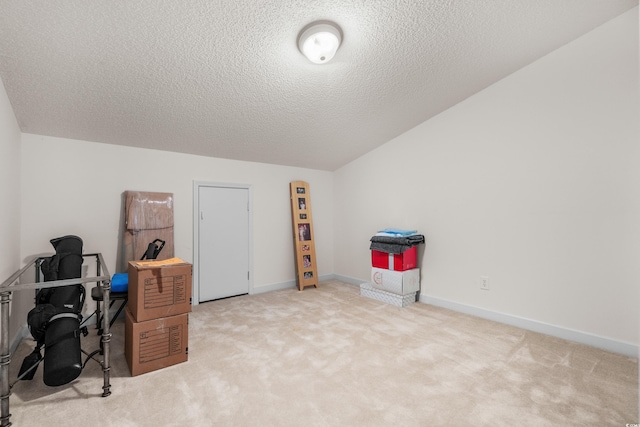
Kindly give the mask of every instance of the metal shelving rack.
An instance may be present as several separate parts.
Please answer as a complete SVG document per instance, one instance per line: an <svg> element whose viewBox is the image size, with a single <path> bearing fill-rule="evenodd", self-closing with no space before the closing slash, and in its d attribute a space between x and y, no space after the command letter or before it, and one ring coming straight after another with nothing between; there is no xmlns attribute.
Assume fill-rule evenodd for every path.
<svg viewBox="0 0 640 427"><path fill-rule="evenodd" d="M109 328L109 312L108 308L110 304L111 278L101 253L94 253L90 254L82 254L83 258L95 257L96 267L96 277L78 278L44 282L40 282L40 265L44 257L36 258L21 269L17 271L0 285L0 427L6 427L11 426L9 408L9 398L11 394L9 376L9 368L11 360L9 337L9 304L11 300L11 293L16 291L41 289L96 282L97 285L102 287L103 295L103 320L101 341L102 349L102 359L100 363L102 367L104 383L102 397L106 397L111 394L110 377L110 348L111 334ZM33 267L35 268L35 283L17 283L23 274Z"/></svg>

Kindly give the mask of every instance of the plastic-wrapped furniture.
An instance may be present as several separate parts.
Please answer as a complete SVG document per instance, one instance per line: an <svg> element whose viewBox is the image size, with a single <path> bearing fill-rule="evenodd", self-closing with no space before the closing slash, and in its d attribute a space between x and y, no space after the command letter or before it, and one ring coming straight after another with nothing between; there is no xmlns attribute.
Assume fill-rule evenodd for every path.
<svg viewBox="0 0 640 427"><path fill-rule="evenodd" d="M157 257L158 261L174 257L174 228L173 193L126 191L124 199L125 207L124 211L125 218L124 247L123 258L126 265L122 266L123 270L127 267L129 261L139 260L142 255L146 253L150 243L159 240L164 241L164 247Z"/></svg>

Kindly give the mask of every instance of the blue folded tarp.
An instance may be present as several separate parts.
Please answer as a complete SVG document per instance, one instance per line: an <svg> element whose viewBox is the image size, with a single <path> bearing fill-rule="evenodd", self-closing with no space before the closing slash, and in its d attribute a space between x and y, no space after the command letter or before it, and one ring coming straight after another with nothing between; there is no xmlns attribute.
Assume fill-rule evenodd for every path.
<svg viewBox="0 0 640 427"><path fill-rule="evenodd" d="M111 283L111 292L128 292L128 273L115 273L112 278Z"/></svg>

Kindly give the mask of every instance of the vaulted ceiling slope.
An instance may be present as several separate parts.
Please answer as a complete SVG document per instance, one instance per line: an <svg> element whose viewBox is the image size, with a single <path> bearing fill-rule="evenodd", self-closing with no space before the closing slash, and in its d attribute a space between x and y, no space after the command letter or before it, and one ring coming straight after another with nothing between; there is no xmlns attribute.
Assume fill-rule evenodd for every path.
<svg viewBox="0 0 640 427"><path fill-rule="evenodd" d="M0 73L22 132L234 159L329 170L336 169L583 34L638 5L638 0L262 0L120 0L100 1L0 0ZM332 61L324 65L311 64L297 49L298 32L307 24L320 19L334 21L343 29L343 44Z"/></svg>

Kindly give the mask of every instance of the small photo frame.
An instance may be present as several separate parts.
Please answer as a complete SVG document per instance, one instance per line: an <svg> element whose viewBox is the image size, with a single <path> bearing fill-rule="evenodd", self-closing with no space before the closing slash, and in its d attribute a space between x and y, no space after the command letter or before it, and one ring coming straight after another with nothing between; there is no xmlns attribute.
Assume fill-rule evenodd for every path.
<svg viewBox="0 0 640 427"><path fill-rule="evenodd" d="M297 187L296 190L297 194L305 194L305 188L303 187Z"/></svg>
<svg viewBox="0 0 640 427"><path fill-rule="evenodd" d="M306 210L306 199L304 198L298 198L298 204L299 210Z"/></svg>
<svg viewBox="0 0 640 427"><path fill-rule="evenodd" d="M305 280L306 279L312 279L313 277L313 272L311 271L307 271L309 272L304 272L303 276Z"/></svg>
<svg viewBox="0 0 640 427"><path fill-rule="evenodd" d="M306 220L307 218L307 214L300 214L299 216L301 220Z"/></svg>
<svg viewBox="0 0 640 427"><path fill-rule="evenodd" d="M311 256L309 255L303 255L303 268L311 268Z"/></svg>
<svg viewBox="0 0 640 427"><path fill-rule="evenodd" d="M306 252L310 251L310 246L308 245L302 245L301 247L302 251Z"/></svg>
<svg viewBox="0 0 640 427"><path fill-rule="evenodd" d="M298 225L298 233L299 241L307 241L311 240L311 236L310 225L309 223L301 223L299 224Z"/></svg>

